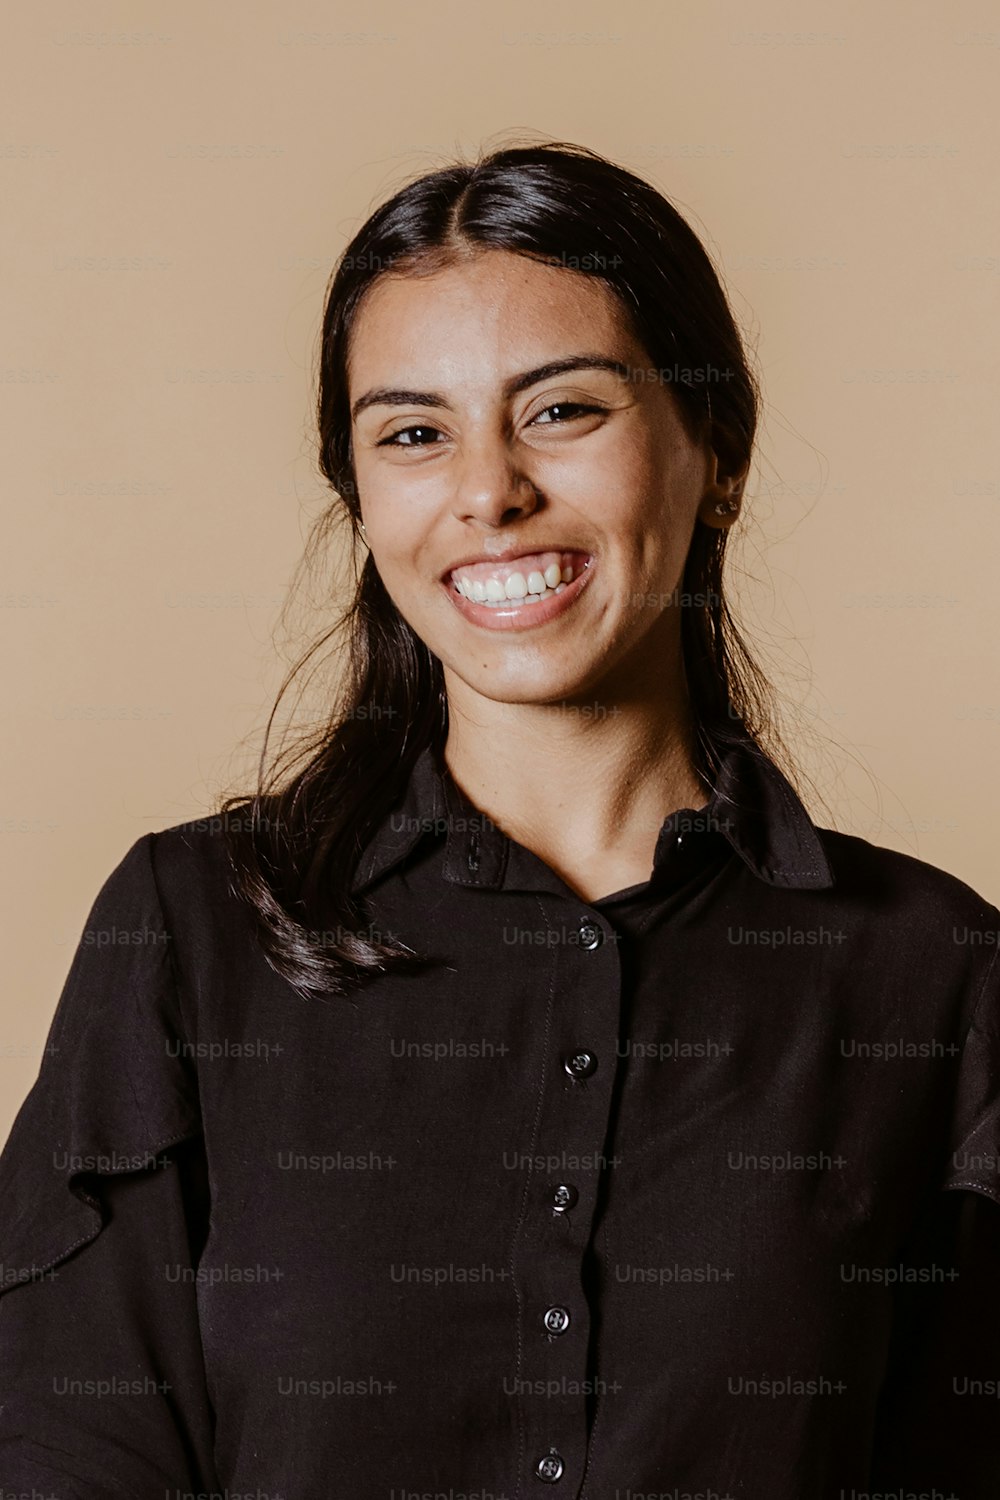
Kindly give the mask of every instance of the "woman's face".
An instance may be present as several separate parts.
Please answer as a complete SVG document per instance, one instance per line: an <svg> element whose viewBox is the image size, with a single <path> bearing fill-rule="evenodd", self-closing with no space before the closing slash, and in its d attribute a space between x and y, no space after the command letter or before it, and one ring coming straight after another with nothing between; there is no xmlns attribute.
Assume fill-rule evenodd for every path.
<svg viewBox="0 0 1000 1500"><path fill-rule="evenodd" d="M660 381L609 290L585 274L494 249L431 276L384 276L367 295L355 321L348 362L354 464L365 534L381 579L400 613L442 664L450 697L457 680L494 702L539 703L604 699L631 674L660 681L679 637L680 612L675 599L697 515L714 525L728 524L715 513L715 455L688 439L667 386ZM461 597L451 570L474 559L486 559L466 574L472 595L503 597L498 606ZM624 371L582 365L561 373L543 373L555 361L594 359L618 362Z"/></svg>

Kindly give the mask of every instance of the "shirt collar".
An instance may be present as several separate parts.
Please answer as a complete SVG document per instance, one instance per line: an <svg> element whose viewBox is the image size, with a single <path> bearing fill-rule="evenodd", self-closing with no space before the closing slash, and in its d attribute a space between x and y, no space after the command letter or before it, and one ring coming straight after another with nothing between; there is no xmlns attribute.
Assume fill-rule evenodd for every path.
<svg viewBox="0 0 1000 1500"><path fill-rule="evenodd" d="M682 830L686 838L721 832L749 870L764 883L784 889L824 889L834 885L834 877L816 827L790 782L760 746L750 740L724 745L713 793L704 809L681 809L665 817L655 848L654 870L661 864ZM525 868L518 848L489 817L470 802L454 780L434 743L420 751L402 794L360 854L351 891L359 893L399 863L425 838L446 838L443 877L454 884L499 888L508 882L512 852L518 872Z"/></svg>

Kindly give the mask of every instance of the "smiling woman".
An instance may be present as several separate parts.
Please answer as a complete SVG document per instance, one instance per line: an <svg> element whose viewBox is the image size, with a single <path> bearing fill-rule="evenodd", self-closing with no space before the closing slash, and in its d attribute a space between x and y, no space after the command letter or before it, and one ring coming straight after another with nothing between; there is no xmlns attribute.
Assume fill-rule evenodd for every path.
<svg viewBox="0 0 1000 1500"><path fill-rule="evenodd" d="M1000 1485L996 1352L1000 1344L1000 911L944 870L815 824L784 771L767 686L723 599L723 557L752 456L759 396L719 280L695 234L652 185L585 148L555 143L500 151L418 177L376 210L341 255L325 303L318 406L321 466L336 495L314 542L345 517L361 563L349 608L322 641L345 637L346 683L297 771L278 757L252 795L225 799L218 821L179 824L139 838L98 893L54 1019L43 1065L0 1160L0 1480L66 1500L240 1491L306 1500L404 1500L408 1496L716 1497L720 1500L845 1500L874 1493L996 1500Z"/></svg>
<svg viewBox="0 0 1000 1500"><path fill-rule="evenodd" d="M643 380L652 360L619 301L601 279L517 253L467 245L430 275L385 274L367 293L348 340L347 379L361 393L352 402L353 478L378 576L396 607L442 667L449 722L446 764L480 807L544 856L582 896L605 895L610 873L623 886L647 877L666 798L679 807L711 783L692 746L694 732L684 682L680 608L650 609L645 599L679 589L695 525L716 534L735 518L744 471L721 476L718 457L707 442L708 407L684 418L667 384ZM568 760L586 782L603 784L605 797L566 815L558 790ZM610 717L598 724L578 713L585 704L601 703ZM538 740L546 753L526 756L526 745Z"/></svg>

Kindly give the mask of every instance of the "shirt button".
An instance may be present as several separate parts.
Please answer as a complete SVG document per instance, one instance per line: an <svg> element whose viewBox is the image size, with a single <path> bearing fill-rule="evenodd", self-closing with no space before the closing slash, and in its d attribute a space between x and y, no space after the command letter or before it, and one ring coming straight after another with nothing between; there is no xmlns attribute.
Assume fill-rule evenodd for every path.
<svg viewBox="0 0 1000 1500"><path fill-rule="evenodd" d="M600 928L590 920L583 920L579 927L579 936L581 945L588 950L596 949L600 945L603 935Z"/></svg>
<svg viewBox="0 0 1000 1500"><path fill-rule="evenodd" d="M562 1458L553 1448L549 1453L538 1460L535 1471L538 1478L546 1482L555 1482L560 1479L564 1471L564 1466Z"/></svg>
<svg viewBox="0 0 1000 1500"><path fill-rule="evenodd" d="M555 1335L560 1335L568 1329L570 1322L570 1314L566 1308L558 1306L552 1306L545 1312L543 1323L548 1332Z"/></svg>
<svg viewBox="0 0 1000 1500"><path fill-rule="evenodd" d="M566 1184L559 1184L553 1190L552 1199L553 1211L560 1214L573 1207L578 1200L578 1191L574 1186Z"/></svg>
<svg viewBox="0 0 1000 1500"><path fill-rule="evenodd" d="M597 1067L597 1060L594 1054L584 1049L578 1049L574 1051L563 1055L563 1066L568 1075L575 1080L586 1078L593 1074Z"/></svg>

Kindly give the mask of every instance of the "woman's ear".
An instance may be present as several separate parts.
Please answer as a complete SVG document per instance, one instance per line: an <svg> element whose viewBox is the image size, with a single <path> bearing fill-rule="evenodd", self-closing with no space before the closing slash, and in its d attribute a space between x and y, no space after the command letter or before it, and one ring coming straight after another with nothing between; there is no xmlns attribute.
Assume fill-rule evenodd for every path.
<svg viewBox="0 0 1000 1500"><path fill-rule="evenodd" d="M738 516L749 465L745 465L731 472L720 470L719 460L714 450L710 450L710 464L709 477L698 510L698 518L706 524L716 528L726 528L732 525Z"/></svg>

